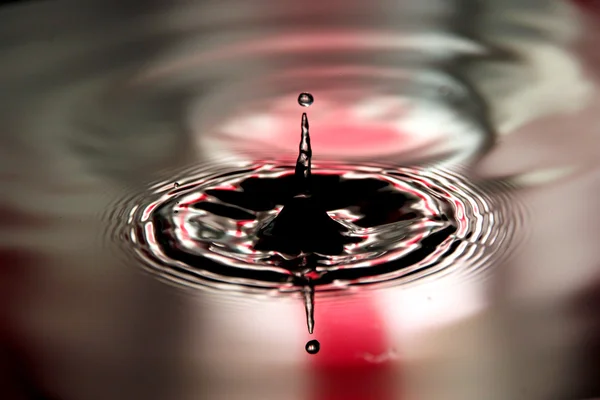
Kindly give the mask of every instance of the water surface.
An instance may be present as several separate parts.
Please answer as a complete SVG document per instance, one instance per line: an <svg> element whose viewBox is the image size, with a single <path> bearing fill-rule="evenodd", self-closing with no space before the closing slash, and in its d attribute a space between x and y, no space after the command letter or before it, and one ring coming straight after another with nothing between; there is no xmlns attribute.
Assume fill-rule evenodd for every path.
<svg viewBox="0 0 600 400"><path fill-rule="evenodd" d="M0 342L6 355L8 389L66 400L120 398L313 399L370 389L381 399L508 399L587 398L595 396L597 340L598 225L598 76L597 22L568 3L542 0L490 2L453 1L297 2L285 1L147 2L125 6L119 2L58 1L0 8L0 184L1 287ZM324 256L315 287L315 335L308 335L294 261L250 256L243 248L256 222L274 216L296 160L302 110L310 119L315 184L326 194L329 216L377 240L357 242L353 252ZM419 253L424 257L383 271L368 263L382 259L382 244L393 243L395 256ZM309 357L303 345L313 337L320 341L320 353ZM312 92L315 102L307 109L297 106L300 92ZM145 226L163 223L155 246ZM237 259L225 269L202 259ZM391 229L376 218L382 214L400 224ZM422 240L444 231L436 245L424 245ZM181 240L182 227L192 227L192 241ZM423 238L407 244L414 232ZM227 240L209 235L228 232ZM447 244L443 258L435 252ZM258 198L269 204L250 204Z"/></svg>

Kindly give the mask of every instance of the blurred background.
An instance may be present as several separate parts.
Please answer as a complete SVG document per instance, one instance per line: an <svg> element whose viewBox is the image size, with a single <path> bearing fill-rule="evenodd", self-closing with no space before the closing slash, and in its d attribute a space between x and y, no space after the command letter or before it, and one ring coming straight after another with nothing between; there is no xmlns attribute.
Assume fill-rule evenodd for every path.
<svg viewBox="0 0 600 400"><path fill-rule="evenodd" d="M0 399L94 400L115 399L455 400L600 399L600 213L600 103L598 80L600 73L600 7L594 1L540 0L303 0L150 0L144 1L44 0L4 2L0 10ZM308 335L301 298L176 284L165 272L147 271L120 230L133 206L146 203L156 185L173 182L191 168L211 168L274 157L295 159L301 110L295 100L302 90L315 94L315 104L309 109L314 159L359 163L382 162L399 166L417 165L454 171L476 187L505 182L512 193L496 193L512 232L505 242L494 243L505 255L487 260L484 273L473 280L448 274L403 285L366 286L332 295L315 294L315 334ZM313 356L305 353L303 344L313 337L321 341L321 352Z"/></svg>

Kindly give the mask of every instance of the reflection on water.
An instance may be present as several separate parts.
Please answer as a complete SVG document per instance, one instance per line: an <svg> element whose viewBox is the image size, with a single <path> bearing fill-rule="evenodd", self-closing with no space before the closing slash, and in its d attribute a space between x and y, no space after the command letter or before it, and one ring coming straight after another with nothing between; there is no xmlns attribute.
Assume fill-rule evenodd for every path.
<svg viewBox="0 0 600 400"><path fill-rule="evenodd" d="M311 179L312 201L294 197L298 187L292 166L272 161L258 161L254 164L225 168L215 164L212 173L188 171L175 177L179 183L176 188L171 182L158 182L152 191L146 190L107 210L106 218L111 225L105 234L116 242L113 251L120 247L163 278L182 284L254 292L299 292L308 282L319 287L319 291L347 291L350 286L378 283L389 285L408 284L440 274L461 274L463 278L484 272L511 253L525 232L522 204L513 196L508 185L493 181L473 186L453 173L440 169L386 167L374 164L314 164Z"/></svg>
<svg viewBox="0 0 600 400"><path fill-rule="evenodd" d="M95 399L117 398L302 399L362 398L393 399L510 399L587 398L599 395L596 383L600 330L595 310L599 283L596 206L600 200L598 71L597 20L569 3L549 0L397 2L392 0L328 2L257 1L85 2L62 0L0 9L0 130L0 262L3 268L0 283L0 387L2 398ZM439 274L408 285L401 279L385 287L351 285L335 294L316 291L314 338L321 344L318 354L309 357L302 346L308 341L300 297L233 291L230 286L205 285L207 265L197 259L183 281L168 262L148 264L149 252L137 257L120 229L142 221L144 208L157 201L168 205L146 216L192 226L191 215L180 212L186 196L211 192L212 208L195 208L230 230L214 207L235 201L222 184L241 185L245 174L228 176L217 188L210 179L268 160L284 174L296 157L299 107L296 100L300 92L311 92L317 101L308 109L314 158L343 182L362 181L352 193L370 195L361 188L366 180L339 170L342 166L382 165L416 175L408 181L389 175L419 193L397 217L413 212L406 221L434 221L436 216L421 205L432 204L454 214L449 226L467 226L487 240L454 258L447 268L462 271L478 256L485 257L486 273L467 279L464 274ZM383 210L333 207L340 220L367 218ZM343 185L323 183L333 201ZM267 217L275 204L261 212L246 206L252 217ZM169 225L158 233L167 238L182 233ZM204 241L191 241L185 251L199 253ZM265 188L273 197L284 185L279 181ZM460 223L456 213L462 203L469 218ZM468 230L450 235L453 240L467 239ZM422 185L428 176L440 183L445 185ZM385 208L388 197L371 196ZM507 257L488 257L498 251Z"/></svg>

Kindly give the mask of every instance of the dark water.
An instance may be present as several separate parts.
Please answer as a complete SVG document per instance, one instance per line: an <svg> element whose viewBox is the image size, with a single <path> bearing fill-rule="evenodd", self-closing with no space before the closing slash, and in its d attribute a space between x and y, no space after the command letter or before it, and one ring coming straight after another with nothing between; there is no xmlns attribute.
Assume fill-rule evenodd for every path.
<svg viewBox="0 0 600 400"><path fill-rule="evenodd" d="M129 217L123 220L121 239L125 251L135 254L150 268L197 286L231 284L231 290L273 290L279 292L299 291L308 280L322 290L344 290L347 286L376 283L408 283L436 274L455 273L469 275L480 273L514 248L522 231L524 212L518 200L511 198L510 186L500 183L489 183L477 187L444 169L397 168L364 164L315 164L311 180L312 191L319 208L292 201L298 188L293 166L275 161L262 162L200 179L190 172L187 180L178 179L179 187L167 183L124 206ZM283 227L267 236L260 232L271 225L277 216L284 220ZM327 231L327 221L334 221L340 230ZM295 212L290 216L282 212L285 205ZM327 220L319 220L322 209Z"/></svg>
<svg viewBox="0 0 600 400"><path fill-rule="evenodd" d="M334 2L257 1L82 2L57 0L0 9L0 184L0 297L0 391L1 398L112 399L313 399L348 398L366 388L378 399L581 399L597 397L599 335L597 313L600 180L598 173L598 21L567 2L539 0L514 1ZM298 156L302 110L311 128ZM305 181L296 179L298 164Z"/></svg>

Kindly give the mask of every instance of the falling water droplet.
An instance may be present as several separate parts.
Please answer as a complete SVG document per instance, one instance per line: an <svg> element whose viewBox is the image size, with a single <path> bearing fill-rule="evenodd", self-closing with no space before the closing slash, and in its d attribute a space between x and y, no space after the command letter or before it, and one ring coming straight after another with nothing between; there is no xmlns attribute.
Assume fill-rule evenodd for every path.
<svg viewBox="0 0 600 400"><path fill-rule="evenodd" d="M301 106L306 107L308 107L312 105L314 101L314 98L312 94L304 92L300 94L298 98L298 102Z"/></svg>
<svg viewBox="0 0 600 400"><path fill-rule="evenodd" d="M315 340L310 340L312 341L307 342L305 348L307 352L308 353L312 355L316 354L318 353L320 349L320 345L319 341Z"/></svg>
<svg viewBox="0 0 600 400"><path fill-rule="evenodd" d="M311 335L314 330L314 287L310 286L304 286L304 299L308 330Z"/></svg>

